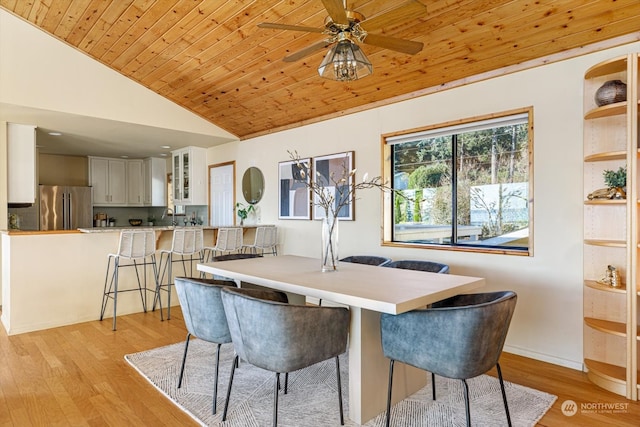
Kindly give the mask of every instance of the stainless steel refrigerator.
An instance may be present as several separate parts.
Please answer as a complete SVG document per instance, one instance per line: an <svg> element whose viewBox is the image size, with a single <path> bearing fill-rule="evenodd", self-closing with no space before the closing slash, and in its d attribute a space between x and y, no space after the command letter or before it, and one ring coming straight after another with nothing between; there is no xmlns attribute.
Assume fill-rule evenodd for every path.
<svg viewBox="0 0 640 427"><path fill-rule="evenodd" d="M56 186L40 185L39 198L39 202L40 230L68 230L93 227L92 196L92 187L70 186Z"/></svg>

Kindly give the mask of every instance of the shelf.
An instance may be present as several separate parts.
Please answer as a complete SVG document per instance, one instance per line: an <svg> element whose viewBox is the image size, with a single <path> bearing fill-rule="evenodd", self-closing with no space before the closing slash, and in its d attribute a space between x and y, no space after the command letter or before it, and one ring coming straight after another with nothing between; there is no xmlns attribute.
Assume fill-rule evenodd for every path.
<svg viewBox="0 0 640 427"><path fill-rule="evenodd" d="M618 115L622 115L626 113L627 109L627 101L622 101L624 102L615 103L602 106L589 111L585 115L585 120L587 120L606 117L610 117Z"/></svg>
<svg viewBox="0 0 640 427"><path fill-rule="evenodd" d="M608 161L611 160L622 160L626 159L626 151L612 151L610 152L606 152L588 155L584 157L584 161L587 162Z"/></svg>
<svg viewBox="0 0 640 427"><path fill-rule="evenodd" d="M640 152L638 124L640 120L640 53L630 53L595 64L585 72L583 86L583 181L584 185L583 218L583 336L584 366L590 381L602 388L634 400L638 398L640 372L636 375L640 361L640 328ZM626 199L587 199L602 179L603 170L615 169L626 165L628 172ZM627 84L626 101L599 106L595 104L596 94L605 83L612 80L621 80ZM614 288L597 280L604 264L618 265L622 270L622 286Z"/></svg>
<svg viewBox="0 0 640 427"><path fill-rule="evenodd" d="M625 199L594 199L592 200L585 200L584 204L587 205L626 205L627 200ZM638 202L640 203L640 199Z"/></svg>
<svg viewBox="0 0 640 427"><path fill-rule="evenodd" d="M616 240L596 239L584 239L584 243L588 245L608 247L625 248L627 243L623 240Z"/></svg>
<svg viewBox="0 0 640 427"><path fill-rule="evenodd" d="M595 65L586 71L585 75L585 79L590 79L616 73L623 72L627 70L627 55L616 58Z"/></svg>
<svg viewBox="0 0 640 427"><path fill-rule="evenodd" d="M594 280L585 280L584 283L587 287L598 290L606 292L619 293L625 294L626 292L626 287L624 286L619 287L615 288L610 286L601 284Z"/></svg>
<svg viewBox="0 0 640 427"><path fill-rule="evenodd" d="M592 382L605 389L620 395L625 396L626 394L626 372L625 368L589 359L585 359L585 365L588 370L587 375Z"/></svg>
<svg viewBox="0 0 640 427"><path fill-rule="evenodd" d="M618 322L615 322L587 317L585 317L584 321L587 325L593 329L598 330L605 333L614 335L622 337L626 337L626 324Z"/></svg>

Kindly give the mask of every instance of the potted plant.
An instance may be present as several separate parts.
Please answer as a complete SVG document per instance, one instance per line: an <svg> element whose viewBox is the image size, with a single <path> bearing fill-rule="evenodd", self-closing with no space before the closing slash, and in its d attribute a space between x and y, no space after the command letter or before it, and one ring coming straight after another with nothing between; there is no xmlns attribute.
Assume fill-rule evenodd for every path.
<svg viewBox="0 0 640 427"><path fill-rule="evenodd" d="M155 216L152 215L148 217L147 220L149 226L154 226L155 220L156 222Z"/></svg>
<svg viewBox="0 0 640 427"><path fill-rule="evenodd" d="M617 171L611 170L604 170L603 173L604 181L608 188L619 188L624 189L627 184L627 172L626 167L620 167Z"/></svg>
<svg viewBox="0 0 640 427"><path fill-rule="evenodd" d="M248 206L238 202L236 205L237 215L241 218L240 225L244 225L244 221L248 216L249 212L255 211L254 206L255 205L249 204Z"/></svg>

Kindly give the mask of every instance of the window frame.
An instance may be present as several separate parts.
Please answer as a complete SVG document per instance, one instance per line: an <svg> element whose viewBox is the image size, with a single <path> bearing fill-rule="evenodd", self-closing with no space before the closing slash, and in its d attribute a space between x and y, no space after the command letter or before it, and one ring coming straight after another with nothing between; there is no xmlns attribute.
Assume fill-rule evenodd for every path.
<svg viewBox="0 0 640 427"><path fill-rule="evenodd" d="M527 149L528 161L528 203L529 207L528 214L529 227L528 245L527 249L513 249L502 247L460 245L455 243L446 244L424 243L393 241L394 221L393 196L386 193L382 195L382 226L381 245L393 247L471 252L525 256L533 256L534 242L534 199L533 138L534 123L533 106L521 108L462 119L394 132L381 134L381 153L382 180L392 186L394 182L392 145L387 139L396 139L416 133L431 132L438 129L454 127L520 114L527 114L528 120L528 145Z"/></svg>

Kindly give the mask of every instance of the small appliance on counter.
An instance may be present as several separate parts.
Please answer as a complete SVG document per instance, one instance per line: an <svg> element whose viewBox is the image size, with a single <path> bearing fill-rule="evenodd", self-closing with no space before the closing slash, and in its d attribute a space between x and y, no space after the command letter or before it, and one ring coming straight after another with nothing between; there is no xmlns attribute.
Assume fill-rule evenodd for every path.
<svg viewBox="0 0 640 427"><path fill-rule="evenodd" d="M10 213L8 217L8 226L10 230L19 230L20 228L20 219L18 215L13 213Z"/></svg>

